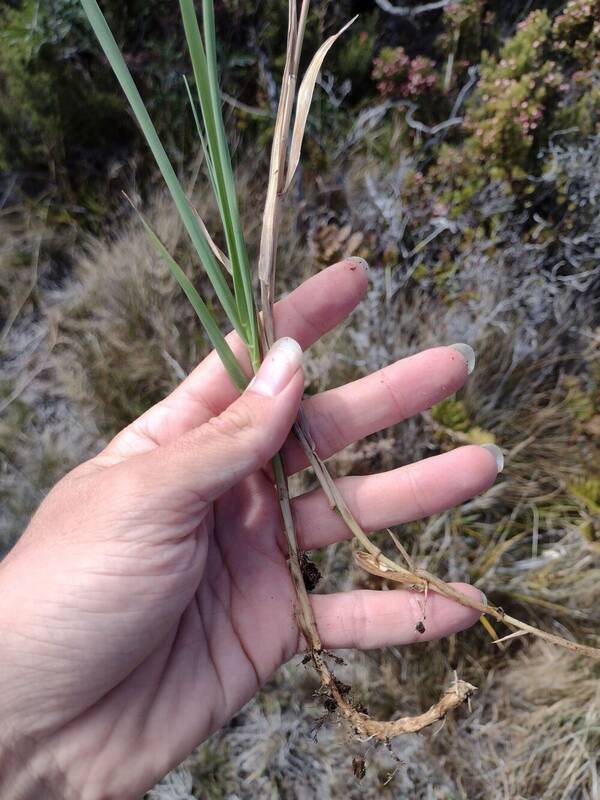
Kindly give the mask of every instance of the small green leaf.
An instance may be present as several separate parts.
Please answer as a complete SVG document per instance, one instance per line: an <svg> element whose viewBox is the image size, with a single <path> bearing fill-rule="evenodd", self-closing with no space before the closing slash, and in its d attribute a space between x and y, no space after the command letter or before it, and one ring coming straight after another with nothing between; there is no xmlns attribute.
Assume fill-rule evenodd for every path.
<svg viewBox="0 0 600 800"><path fill-rule="evenodd" d="M216 197L223 225L229 258L232 268L235 298L240 319L245 331L245 340L250 348L253 362L256 366L260 358L258 332L255 313L251 274L239 211L229 149L226 138L221 108L216 56L216 40L213 2L208 0L203 1L203 13L205 40L203 44L193 0L180 0L180 7L205 130L208 155Z"/></svg>

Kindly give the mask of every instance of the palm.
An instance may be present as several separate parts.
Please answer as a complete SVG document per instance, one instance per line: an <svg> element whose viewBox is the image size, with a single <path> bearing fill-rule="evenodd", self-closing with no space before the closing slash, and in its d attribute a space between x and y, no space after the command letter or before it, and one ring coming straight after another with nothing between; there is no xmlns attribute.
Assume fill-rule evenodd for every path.
<svg viewBox="0 0 600 800"><path fill-rule="evenodd" d="M65 666L49 675L37 652L29 654L17 639L21 668L26 664L32 708L49 710L49 717L36 716L36 737L45 734L45 724L60 732L52 737L56 752L74 753L75 765L68 764L73 785L84 784L97 756L94 743L110 736L97 782L111 786L115 797L136 797L212 732L223 725L298 646L291 582L280 541L279 509L269 478L260 470L199 511L142 498L136 503L142 510L112 529L111 541L98 540L97 530L91 532L84 562L76 547L62 557L63 575L46 569L50 553L38 548L44 583L44 595L52 599L43 606L44 657ZM103 483L107 473L92 463L78 468L69 480L83 486L92 481L102 506ZM30 528L28 538L39 536L52 513L53 495L49 496ZM129 759L126 779L113 770L135 741L150 743ZM117 516L121 519L135 498L125 493L118 499ZM83 574L87 591L80 595L74 591L79 584ZM97 526L105 531L108 522L98 513ZM26 641L39 630L18 631ZM76 528L78 519L66 517L66 526Z"/></svg>
<svg viewBox="0 0 600 800"><path fill-rule="evenodd" d="M161 552L158 562L170 564L170 572L178 577L171 618L164 619L159 631L156 618L151 616L147 638L163 640L117 688L107 696L101 707L79 716L69 729L69 738L94 740L108 725L114 742L125 748L132 729L123 717L123 705L144 720L143 730L138 728L135 735L158 746L139 753L128 769L126 786L118 787L119 797L148 787L148 776L157 781L171 766L184 758L200 741L227 722L282 662L296 652L297 628L294 618L293 590L280 538L279 509L269 480L259 472L222 496L200 519L189 518L190 538L188 547L177 546L178 553ZM177 607L178 598L192 597L180 611ZM149 574L155 575L156 567L148 562ZM136 636L143 636L138 622ZM160 604L167 605L167 595Z"/></svg>
<svg viewBox="0 0 600 800"><path fill-rule="evenodd" d="M279 665L291 657L297 648L297 627L294 617L294 593L281 540L280 512L270 481L261 473L257 473L227 493L216 503L197 534L199 539L207 542L204 571L193 597L177 623L177 637L168 645L171 668L164 673L160 690L166 694L165 705L176 713L176 698L183 695L185 707L180 718L192 743L220 727L257 691ZM209 714L200 722L195 709L194 697Z"/></svg>

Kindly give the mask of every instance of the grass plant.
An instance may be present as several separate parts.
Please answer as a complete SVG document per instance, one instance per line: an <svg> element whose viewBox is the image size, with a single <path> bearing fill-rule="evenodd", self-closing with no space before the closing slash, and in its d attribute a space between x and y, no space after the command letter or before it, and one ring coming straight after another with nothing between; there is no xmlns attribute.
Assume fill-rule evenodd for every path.
<svg viewBox="0 0 600 800"><path fill-rule="evenodd" d="M568 294L575 304L567 313L572 339L558 333L528 346L526 312L516 292L529 268L539 275L536 252L520 251L510 272L500 249L494 260L480 259L476 271L461 260L458 279L479 292L474 323L465 334L464 306L433 297L426 287L396 294L383 321L378 313L385 303L384 270L372 267L370 292L351 318L311 350L305 366L308 394L343 383L420 349L467 335L478 353L478 366L460 395L469 423L493 434L506 452L506 468L490 492L447 512L403 526L398 532L413 561L438 575L475 584L510 613L541 627L597 645L600 571L598 519L580 496L583 476L593 475L598 459L590 423L563 402L574 376L584 389L600 363L593 310L575 290ZM231 723L185 762L194 779L193 797L257 797L439 798L462 797L479 800L561 795L570 769L581 781L568 791L569 800L593 798L600 762L597 749L571 751L561 743L565 713L573 720L572 732L583 739L599 731L600 711L589 699L597 688L598 667L576 654L522 637L496 648L478 625L462 634L443 641L378 651L342 653L347 664L334 670L376 718L390 718L400 705L406 715L427 707L452 670L479 688L469 713L453 713L437 736L433 726L419 736L397 737L389 749L348 737L347 726L328 722L314 733L325 713L311 666L290 661ZM189 302L133 213L71 252L72 273L57 294L53 263L42 249L37 289L14 323L5 346L4 376L30 373L20 349L43 324L59 324L59 340L46 369L1 416L0 437L0 540L10 547L48 488L69 468L94 454L133 418L174 388L208 351L209 343ZM455 418L443 413L439 421L423 414L348 448L327 464L339 476L385 470L456 446ZM21 304L32 281L33 232L0 215L0 287L9 309ZM207 279L194 271L186 234L168 193L160 185L144 205L144 214L212 309L214 297ZM310 274L314 263L312 231L298 230L298 210L290 205L283 211L279 284L294 287ZM354 565L350 542L313 554L323 575L318 592L378 587L382 581ZM264 184L264 163L248 154L235 170L239 197L256 197ZM218 211L201 182L181 179L189 198L211 230L218 230ZM250 257L259 251L260 228L251 204L240 204ZM340 201L362 223L371 196L357 183ZM382 164L357 153L352 155L352 167L377 176ZM488 325L487 313L505 299L504 333ZM315 487L307 471L295 477L294 495ZM354 754L366 758L366 777L357 782L351 764ZM320 197L318 186L307 184L305 197L310 209ZM547 711L547 725L539 726L531 708ZM151 797L174 800L162 784ZM523 769L523 759L535 751L541 758ZM574 675L586 683L588 696L576 690ZM550 690L562 694L561 710L551 702ZM229 765L213 772L215 753ZM488 297L490 270L499 277ZM385 548L385 533L374 537ZM535 307L547 314L548 303Z"/></svg>
<svg viewBox="0 0 600 800"><path fill-rule="evenodd" d="M253 370L259 367L261 356L274 341L272 306L274 297L278 242L284 199L292 184L299 163L303 138L314 88L324 57L347 26L323 43L311 61L297 91L296 86L309 3L303 0L299 11L295 0L290 0L286 59L274 134L256 277L252 274L239 209L230 153L225 135L218 78L213 0L202 1L202 33L192 0L179 0L193 73L199 114L188 83L188 93L218 210L227 250L223 254L188 200L96 0L80 1L149 145L198 258L228 320L247 347ZM288 483L281 457L276 455L273 465L289 552L289 566L296 593L299 623L324 692L334 700L342 716L348 720L358 735L386 741L395 736L419 730L440 719L470 696L474 688L468 682L456 680L440 699L424 713L387 722L376 721L352 705L326 662L303 577L290 502ZM463 596L429 571L416 567L408 553L390 531L390 537L400 554L400 561L390 558L358 525L313 445L301 412L293 430L305 451L316 476L332 507L344 520L361 549L356 555L357 566L378 577L426 592L431 589L508 625L514 631L504 638L532 634L552 644L598 659L600 651L539 629L506 614L501 608ZM242 391L249 379L231 351L211 309L146 219L141 221L155 247L186 294L236 387ZM255 277L260 287L260 310L254 294Z"/></svg>

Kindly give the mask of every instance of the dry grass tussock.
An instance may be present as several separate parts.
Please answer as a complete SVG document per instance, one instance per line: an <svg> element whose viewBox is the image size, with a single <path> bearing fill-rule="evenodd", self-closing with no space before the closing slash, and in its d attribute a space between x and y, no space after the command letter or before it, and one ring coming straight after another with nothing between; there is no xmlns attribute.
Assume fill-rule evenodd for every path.
<svg viewBox="0 0 600 800"><path fill-rule="evenodd" d="M208 351L203 334L199 328L196 315L137 220L130 218L111 240L90 240L78 260L74 280L64 293L60 326L61 336L56 362L58 377L71 398L91 411L102 435L110 436L171 390ZM185 233L166 196L159 196L153 202L149 216L159 235L173 253L182 249Z"/></svg>
<svg viewBox="0 0 600 800"><path fill-rule="evenodd" d="M457 760L464 784L470 787L469 797L498 799L511 798L555 798L562 800L597 797L600 789L598 778L598 753L600 749L600 688L598 667L548 647L545 643L538 643L527 651L519 654L495 678L494 687L484 694L473 715L460 725L455 742ZM469 746L475 737L479 743L476 750ZM467 736L462 736L464 727L468 727Z"/></svg>
<svg viewBox="0 0 600 800"><path fill-rule="evenodd" d="M94 420L71 402L57 380L54 364L54 354L57 346L61 287L66 265L55 256L69 246L72 232L48 226L47 203L42 199L38 205L25 204L0 211L0 557L8 550L45 494L63 474L87 456L97 445Z"/></svg>
<svg viewBox="0 0 600 800"><path fill-rule="evenodd" d="M587 286L551 272L548 254L522 244L507 210L493 249L480 238L467 249L441 292L431 269L415 281L410 253L389 269L377 267L399 214L414 213L399 206L403 164L384 174L366 157L343 179L344 206L329 214L327 223L365 234L360 246L372 263L370 295L345 326L316 347L307 367L309 392L335 385L423 347L464 340L475 346L479 362L465 392L419 417L340 453L334 468L339 474L387 469L467 442L496 441L506 450L506 469L490 492L447 513L403 527L397 532L416 564L445 578L475 582L493 601L526 621L599 646L600 556L597 387L600 376L600 333ZM376 717L418 712L429 706L454 673L479 687L470 713L462 709L440 729L396 740L390 748L352 741L345 727L325 713L313 677L298 663L291 663L222 731L190 758L185 767L150 794L150 798L363 797L432 799L599 798L600 706L597 667L569 653L518 638L497 649L481 626L447 641L378 653L349 653L339 675ZM0 273L3 292L17 308L20 292L33 285L3 341L0 440L1 535L4 548L17 536L44 491L63 472L175 385L207 349L193 313L137 222L126 220L110 242L89 240L66 281L47 280L44 247L32 272L31 232L6 227ZM309 197L282 233L281 283L290 289L310 273L324 238L310 224L327 205L327 197ZM319 592L377 581L354 568L348 542L316 556L325 577ZM162 197L156 197L147 214L161 237L187 263L176 215ZM252 256L259 241L252 208L245 210ZM470 223L466 217L440 236L448 247ZM432 220L409 218L415 237L426 238ZM360 782L352 774L352 758L366 758L366 775ZM424 251L426 261L440 244L436 238ZM254 178L248 176L241 191L250 193ZM344 230L338 256L351 239ZM210 226L211 209L201 209ZM298 488L312 482L304 475Z"/></svg>

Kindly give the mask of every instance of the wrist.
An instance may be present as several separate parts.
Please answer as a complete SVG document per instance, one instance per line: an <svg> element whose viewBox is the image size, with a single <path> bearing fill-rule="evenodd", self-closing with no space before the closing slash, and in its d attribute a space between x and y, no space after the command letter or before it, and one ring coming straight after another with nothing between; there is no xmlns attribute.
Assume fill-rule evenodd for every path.
<svg viewBox="0 0 600 800"><path fill-rule="evenodd" d="M68 788L65 777L55 762L49 749L31 737L5 735L0 730L0 796L5 800L63 800L74 800L74 796Z"/></svg>

